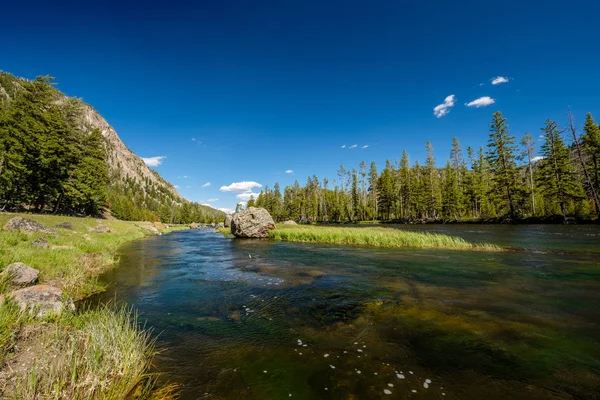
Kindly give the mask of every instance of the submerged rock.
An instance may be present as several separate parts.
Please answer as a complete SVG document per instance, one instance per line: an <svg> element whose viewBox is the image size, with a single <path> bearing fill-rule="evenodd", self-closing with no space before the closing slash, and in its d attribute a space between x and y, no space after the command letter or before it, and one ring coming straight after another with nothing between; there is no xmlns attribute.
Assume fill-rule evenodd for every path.
<svg viewBox="0 0 600 400"><path fill-rule="evenodd" d="M49 234L56 235L55 231L47 228L43 225L37 222L27 218L21 217L12 217L4 226L4 230L12 230L29 233L45 233Z"/></svg>
<svg viewBox="0 0 600 400"><path fill-rule="evenodd" d="M35 283L38 279L39 271L21 262L16 262L7 266L2 273L8 275L11 283L16 286L27 286Z"/></svg>
<svg viewBox="0 0 600 400"><path fill-rule="evenodd" d="M231 232L234 236L242 238L267 238L269 230L276 228L275 227L275 222L267 210L263 208L250 207L242 211L233 215L231 226Z"/></svg>
<svg viewBox="0 0 600 400"><path fill-rule="evenodd" d="M18 305L22 312L28 311L39 317L50 315L59 314L66 308L74 310L74 304L70 299L64 303L62 299L63 295L61 290L55 287L48 285L38 285L17 290L10 293L9 297Z"/></svg>

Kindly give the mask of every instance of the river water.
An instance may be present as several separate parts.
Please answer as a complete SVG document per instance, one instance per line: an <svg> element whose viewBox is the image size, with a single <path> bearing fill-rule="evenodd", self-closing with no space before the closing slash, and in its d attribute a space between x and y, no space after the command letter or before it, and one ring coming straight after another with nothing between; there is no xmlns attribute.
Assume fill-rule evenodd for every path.
<svg viewBox="0 0 600 400"><path fill-rule="evenodd" d="M521 250L500 253L430 250L381 249L230 239L217 233L195 230L181 231L128 244L120 249L120 266L101 277L110 287L100 300L126 302L136 308L147 327L153 328L161 354L156 358L156 370L163 372L163 380L181 384L183 399L507 399L597 399L600 391L600 226L540 226L432 225L428 226L402 226L397 228L453 234L472 241L486 241Z"/></svg>

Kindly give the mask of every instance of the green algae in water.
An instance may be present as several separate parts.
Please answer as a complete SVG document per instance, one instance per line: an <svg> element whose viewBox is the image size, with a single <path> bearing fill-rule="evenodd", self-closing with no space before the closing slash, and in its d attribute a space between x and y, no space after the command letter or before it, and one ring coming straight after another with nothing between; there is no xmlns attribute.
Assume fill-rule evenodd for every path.
<svg viewBox="0 0 600 400"><path fill-rule="evenodd" d="M165 373L162 379L183 384L183 398L255 399L288 398L341 399L417 398L503 399L508 398L546 399L591 398L600 391L600 349L596 338L600 337L600 275L593 251L562 256L550 253L478 253L437 250L392 250L256 241L240 242L207 232L180 232L148 242L133 243L124 248L121 266L104 277L113 284L105 296L134 304L150 326L160 333L157 344L164 350L156 361L156 369ZM486 240L493 240L490 229L486 228Z"/></svg>

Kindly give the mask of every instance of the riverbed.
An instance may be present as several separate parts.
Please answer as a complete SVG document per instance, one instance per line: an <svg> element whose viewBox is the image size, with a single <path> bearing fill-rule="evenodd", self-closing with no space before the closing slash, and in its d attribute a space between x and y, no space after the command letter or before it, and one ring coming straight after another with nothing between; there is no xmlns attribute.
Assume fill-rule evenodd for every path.
<svg viewBox="0 0 600 400"><path fill-rule="evenodd" d="M438 226L400 226L396 228L453 234L471 241L495 243L517 251L487 253L465 251L382 249L231 239L210 231L181 231L128 244L121 249L119 266L101 277L110 289L100 296L101 301L124 302L136 308L146 328L153 329L161 354L156 357L155 370L163 373L162 380L181 384L183 399L407 399L543 399L596 398L600 385L600 226L552 226L442 225Z"/></svg>

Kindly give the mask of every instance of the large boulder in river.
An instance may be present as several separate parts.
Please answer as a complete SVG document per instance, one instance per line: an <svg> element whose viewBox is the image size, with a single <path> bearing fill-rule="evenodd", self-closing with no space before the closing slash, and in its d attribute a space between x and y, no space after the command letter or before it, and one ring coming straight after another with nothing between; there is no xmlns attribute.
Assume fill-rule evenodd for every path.
<svg viewBox="0 0 600 400"><path fill-rule="evenodd" d="M72 301L63 302L63 295L61 290L55 287L47 285L36 285L11 292L9 296L19 307L22 312L28 310L35 315L41 317L49 315L60 314L65 308L74 309L74 305Z"/></svg>
<svg viewBox="0 0 600 400"><path fill-rule="evenodd" d="M229 228L231 225L232 220L232 216L228 214L225 217L224 223L224 227Z"/></svg>
<svg viewBox="0 0 600 400"><path fill-rule="evenodd" d="M21 262L15 262L7 266L2 273L3 275L7 275L9 280L13 285L18 286L27 286L35 283L38 279L39 271Z"/></svg>
<svg viewBox="0 0 600 400"><path fill-rule="evenodd" d="M4 226L4 230L13 231L11 230L29 233L43 233L55 235L57 234L54 230L48 229L43 225L37 222L27 218L21 217L12 217Z"/></svg>
<svg viewBox="0 0 600 400"><path fill-rule="evenodd" d="M276 228L275 227L275 222L267 210L263 208L249 207L246 209L233 215L231 225L231 232L234 236L242 238L267 238L269 230Z"/></svg>

